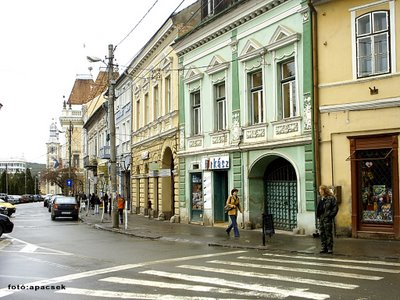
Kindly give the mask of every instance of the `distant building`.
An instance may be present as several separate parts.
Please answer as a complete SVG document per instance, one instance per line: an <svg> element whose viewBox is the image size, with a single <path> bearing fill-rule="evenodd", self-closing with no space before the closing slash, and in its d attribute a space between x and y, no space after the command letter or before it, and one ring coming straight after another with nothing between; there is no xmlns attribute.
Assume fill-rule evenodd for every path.
<svg viewBox="0 0 400 300"><path fill-rule="evenodd" d="M0 163L0 173L2 173L6 170L8 174L13 174L19 172L25 172L25 171L27 164L25 160L21 158L10 158L12 159L5 160L1 160Z"/></svg>
<svg viewBox="0 0 400 300"><path fill-rule="evenodd" d="M47 148L46 169L58 168L62 162L61 163L60 153L59 130L55 121L53 120L52 125L51 123L50 128L49 140L46 144ZM47 182L45 184L45 194L54 194L61 193L60 187L53 183Z"/></svg>

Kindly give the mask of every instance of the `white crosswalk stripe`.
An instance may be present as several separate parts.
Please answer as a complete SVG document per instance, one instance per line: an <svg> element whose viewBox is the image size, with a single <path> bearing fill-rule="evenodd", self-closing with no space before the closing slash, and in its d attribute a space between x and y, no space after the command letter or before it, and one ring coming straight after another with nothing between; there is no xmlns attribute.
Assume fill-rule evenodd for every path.
<svg viewBox="0 0 400 300"><path fill-rule="evenodd" d="M213 259L209 256L202 256L206 260L191 259L173 259L174 266L172 270L165 271L162 266L154 264L140 266L145 270L139 270L131 276L108 276L105 272L99 282L112 284L112 289L85 289L70 287L57 293L105 298L142 299L167 299L202 300L226 298L233 299L283 299L295 297L302 299L315 299L322 300L336 297L341 290L342 295L346 295L344 291L356 291L362 287L364 292L367 282L376 282L384 279L385 274L400 274L400 264L376 260L358 260L333 257L322 257L265 253L261 255L246 255L231 252L229 259ZM179 264L184 260L186 264ZM311 267L305 269L306 264ZM148 292L148 287L153 288Z"/></svg>

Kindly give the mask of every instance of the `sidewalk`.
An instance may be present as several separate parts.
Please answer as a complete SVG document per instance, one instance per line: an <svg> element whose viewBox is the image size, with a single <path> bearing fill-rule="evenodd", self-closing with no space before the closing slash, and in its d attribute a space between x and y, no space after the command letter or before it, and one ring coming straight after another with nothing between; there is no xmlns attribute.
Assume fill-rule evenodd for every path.
<svg viewBox="0 0 400 300"><path fill-rule="evenodd" d="M91 210L87 216L85 212L81 213L80 217L82 221L96 228L141 238L162 240L167 241L198 244L223 247L266 250L271 251L289 252L301 254L319 255L320 245L320 240L311 236L297 235L280 231L276 232L272 237L266 236L265 246L263 246L262 235L262 230L248 230L240 229L240 238L234 238L232 232L229 238L225 231L226 226L217 226L211 227L192 224L172 223L155 219L150 219L146 216L128 213L128 224L126 230L124 225L119 225L119 228L113 228L111 218L108 214L104 215L103 223L101 220L102 213L93 215ZM400 241L396 240L378 240L346 238L340 238L334 239L334 256L351 257L366 257L372 259L385 259L393 261L400 262ZM327 256L327 254L322 254L322 256Z"/></svg>

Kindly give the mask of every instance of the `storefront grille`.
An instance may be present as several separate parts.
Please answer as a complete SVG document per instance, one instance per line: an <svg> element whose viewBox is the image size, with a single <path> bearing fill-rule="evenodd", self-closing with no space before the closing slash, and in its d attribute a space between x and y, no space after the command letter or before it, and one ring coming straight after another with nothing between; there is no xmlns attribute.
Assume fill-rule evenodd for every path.
<svg viewBox="0 0 400 300"><path fill-rule="evenodd" d="M273 215L275 229L286 230L291 230L297 227L297 215L298 211L297 192L297 180L294 168L289 162L281 158L279 158L272 163L268 168L265 178L266 189L265 193L266 197L265 202L265 213Z"/></svg>

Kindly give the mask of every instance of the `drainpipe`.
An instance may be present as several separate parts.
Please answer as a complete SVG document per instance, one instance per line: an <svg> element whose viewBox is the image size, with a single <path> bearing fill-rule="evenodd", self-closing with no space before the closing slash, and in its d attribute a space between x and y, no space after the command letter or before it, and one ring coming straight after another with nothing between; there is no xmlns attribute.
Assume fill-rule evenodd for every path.
<svg viewBox="0 0 400 300"><path fill-rule="evenodd" d="M320 127L319 108L318 85L318 64L317 23L317 12L313 4L312 5L312 0L308 0L308 5L310 9L312 26L312 55L313 77L313 146L314 158L315 180L316 187L315 192L315 210L316 212L317 202L318 189L321 184L321 173L320 150ZM315 215L315 224L317 229L317 219Z"/></svg>

